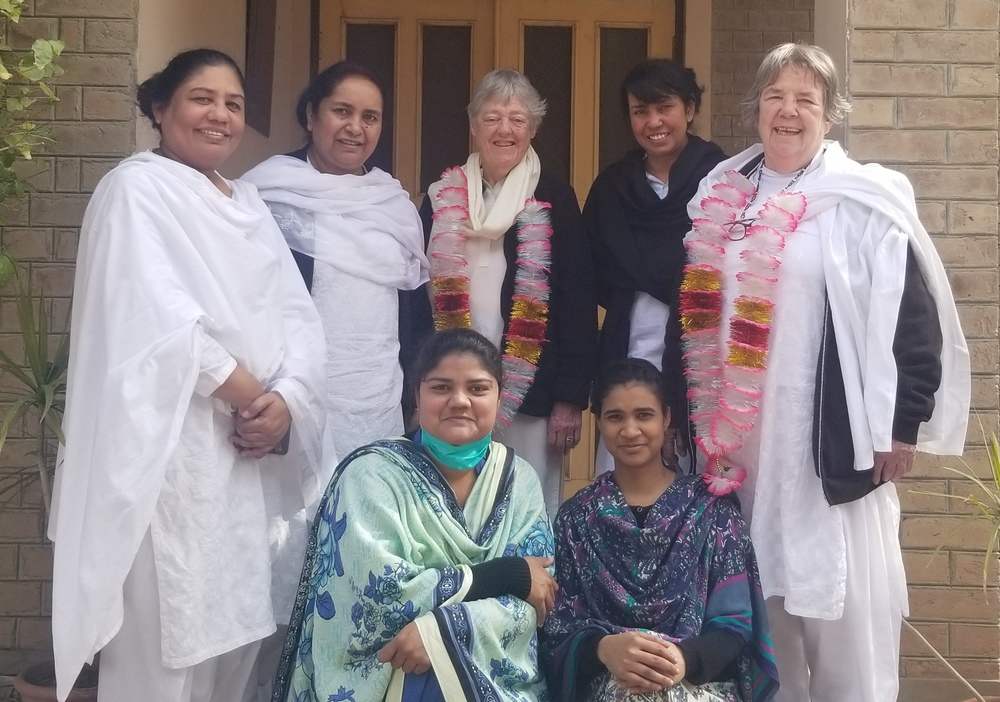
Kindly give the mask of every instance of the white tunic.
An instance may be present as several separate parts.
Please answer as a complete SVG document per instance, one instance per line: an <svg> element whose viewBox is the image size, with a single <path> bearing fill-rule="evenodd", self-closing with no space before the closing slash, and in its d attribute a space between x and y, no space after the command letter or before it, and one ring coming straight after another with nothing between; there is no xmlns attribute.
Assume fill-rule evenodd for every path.
<svg viewBox="0 0 1000 702"><path fill-rule="evenodd" d="M414 290L428 280L428 264L423 252L423 229L416 210L398 181L376 168L363 175L333 175L320 172L308 162L288 156L275 156L256 166L243 177L258 186L291 248L314 258L312 295L323 323L327 344L327 410L333 450L339 459L370 441L402 434L403 420L400 404L403 388L403 373L399 363L399 315L398 290ZM326 463L336 465L332 455Z"/></svg>
<svg viewBox="0 0 1000 702"><path fill-rule="evenodd" d="M403 374L399 361L399 301L398 290L339 270L331 264L317 259L314 267L312 295L322 322L327 342L327 409L334 446L341 457L372 441L402 435L403 419L400 401L403 390Z"/></svg>
<svg viewBox="0 0 1000 702"><path fill-rule="evenodd" d="M846 572L844 528L841 522L841 508L828 506L815 471L812 453L812 432L816 370L824 327L825 291L819 233L815 220L805 220L788 241L783 254L768 353L768 367L781 372L768 372L759 418L740 450L729 457L749 472L739 494L744 513L750 524L765 597L784 596L787 610L803 616L826 618L838 617L844 599ZM730 319L737 288L735 272L741 268L740 253L750 244L749 239L727 246L726 254L723 319ZM786 186L791 178L765 169L761 177L758 197L746 216L754 218L766 199ZM899 561L898 543L894 560Z"/></svg>
<svg viewBox="0 0 1000 702"><path fill-rule="evenodd" d="M82 230L75 287L64 446L49 532L54 541L53 633L60 699L65 697L81 665L113 637L123 621L122 587L143 537L150 533L159 591L162 662L168 668L188 667L268 635L275 627L271 585L270 526L298 513L319 495L324 343L318 318L278 229L251 184L232 182L233 198L225 196L202 173L149 152L128 158L102 179L88 207ZM284 397L293 419L289 457L241 458L232 445L233 420L229 407L210 396L238 363Z"/></svg>

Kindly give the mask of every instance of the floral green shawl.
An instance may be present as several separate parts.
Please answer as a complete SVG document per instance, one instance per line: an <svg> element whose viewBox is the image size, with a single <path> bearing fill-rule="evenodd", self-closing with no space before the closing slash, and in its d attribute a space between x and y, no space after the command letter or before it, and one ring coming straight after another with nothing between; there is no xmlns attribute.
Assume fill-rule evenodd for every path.
<svg viewBox="0 0 1000 702"><path fill-rule="evenodd" d="M371 702L400 700L403 674L378 661L377 652L408 623L415 620L447 702L509 701L528 702L547 699L537 660L536 616L533 608L521 600L507 596L464 602L472 582L470 566L503 556L552 556L554 548L539 482L533 469L502 444L494 443L464 509L460 508L450 487L420 447L407 439L375 442L352 453L338 467L318 509L308 546L297 598L274 689L273 702Z"/></svg>

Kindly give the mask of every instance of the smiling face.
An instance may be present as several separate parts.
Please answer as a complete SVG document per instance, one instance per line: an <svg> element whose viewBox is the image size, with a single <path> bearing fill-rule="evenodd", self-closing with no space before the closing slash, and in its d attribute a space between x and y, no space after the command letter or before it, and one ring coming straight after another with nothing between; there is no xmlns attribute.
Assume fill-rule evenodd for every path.
<svg viewBox="0 0 1000 702"><path fill-rule="evenodd" d="M632 382L612 387L603 400L598 424L601 435L610 454L614 457L616 466L626 466L630 468L658 467L662 466L661 454L669 421L669 411L665 412L660 401L652 389L643 383Z"/></svg>
<svg viewBox="0 0 1000 702"><path fill-rule="evenodd" d="M508 101L490 100L484 103L479 112L471 122L470 129L473 137L474 149L479 153L484 174L487 180L492 183L502 180L524 157L536 132L528 111L520 99L515 97Z"/></svg>
<svg viewBox="0 0 1000 702"><path fill-rule="evenodd" d="M688 143L688 127L695 114L694 105L685 103L679 96L669 96L651 105L628 93L628 103L630 124L634 138L649 158L660 158L674 161Z"/></svg>
<svg viewBox="0 0 1000 702"><path fill-rule="evenodd" d="M153 114L161 134L160 147L164 154L205 174L211 174L227 160L237 147L245 130L244 95L239 76L228 64L202 67L179 85L168 102L154 107Z"/></svg>
<svg viewBox="0 0 1000 702"><path fill-rule="evenodd" d="M499 386L497 381L474 354L461 352L447 355L421 380L417 395L418 420L421 428L438 438L453 445L467 444L482 438L493 430L499 405Z"/></svg>
<svg viewBox="0 0 1000 702"><path fill-rule="evenodd" d="M317 105L307 111L307 128L311 135L309 154L310 160L315 167L322 172L338 175L363 173L363 164L370 158L378 143L382 129L383 99L379 88L369 80L358 76L349 76L341 81L332 92Z"/></svg>
<svg viewBox="0 0 1000 702"><path fill-rule="evenodd" d="M765 164L770 168L781 173L791 173L807 165L818 152L832 125L825 118L824 92L822 84L814 73L801 67L792 65L782 69L775 80L762 91L759 104L758 130L764 150Z"/></svg>

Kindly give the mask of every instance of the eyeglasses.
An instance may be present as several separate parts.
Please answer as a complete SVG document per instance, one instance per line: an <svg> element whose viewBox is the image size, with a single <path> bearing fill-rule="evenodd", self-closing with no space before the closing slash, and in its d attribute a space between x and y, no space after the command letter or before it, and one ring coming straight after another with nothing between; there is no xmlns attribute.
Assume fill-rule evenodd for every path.
<svg viewBox="0 0 1000 702"><path fill-rule="evenodd" d="M755 224L757 218L748 218L744 219L736 219L722 225L722 227L727 233L727 238L731 241L739 241L747 237L749 228Z"/></svg>

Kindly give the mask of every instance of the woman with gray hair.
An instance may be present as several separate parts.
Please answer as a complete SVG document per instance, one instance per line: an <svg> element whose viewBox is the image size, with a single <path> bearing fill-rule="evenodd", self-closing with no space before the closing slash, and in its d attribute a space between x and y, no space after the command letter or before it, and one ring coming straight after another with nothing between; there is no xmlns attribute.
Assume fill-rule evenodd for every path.
<svg viewBox="0 0 1000 702"><path fill-rule="evenodd" d="M596 364L596 306L592 263L574 190L542 167L531 145L547 106L524 74L502 68L488 73L476 87L467 110L475 149L464 165L447 169L431 187L421 209L430 260L434 323L437 330L471 326L503 351L504 391L496 439L510 446L539 472L549 515L554 514L559 504L562 456L580 441L582 416Z"/></svg>
<svg viewBox="0 0 1000 702"><path fill-rule="evenodd" d="M717 494L736 490L751 527L776 650L781 688L776 699L788 702L889 702L897 697L900 625L907 610L906 584L898 535L900 510L894 482L911 469L915 451L960 455L964 444L970 392L969 356L944 268L918 216L912 188L904 176L875 164L863 166L849 158L839 144L824 137L848 110L832 60L820 47L784 43L765 56L744 106L748 124L756 127L762 142L719 164L704 180L688 207L694 227L685 239L688 259L681 288L680 309L691 415L706 481Z"/></svg>

